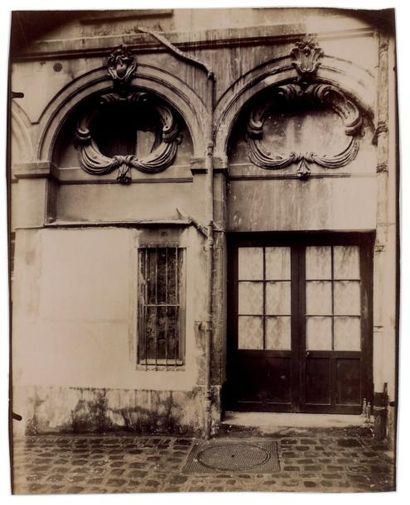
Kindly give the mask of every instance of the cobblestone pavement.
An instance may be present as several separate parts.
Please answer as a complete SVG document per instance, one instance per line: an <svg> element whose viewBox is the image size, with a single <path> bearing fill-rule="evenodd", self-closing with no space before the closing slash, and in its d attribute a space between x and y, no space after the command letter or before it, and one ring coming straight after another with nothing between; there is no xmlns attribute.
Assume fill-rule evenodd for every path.
<svg viewBox="0 0 410 505"><path fill-rule="evenodd" d="M375 442L369 433L359 429L288 430L290 431L262 438L265 443L267 438L278 441L280 470L269 474L212 471L205 473L187 475L181 471L194 444L198 443L198 439L157 436L145 437L127 434L123 435L46 435L30 436L14 441L14 490L15 494L84 493L110 493L204 491L313 491L317 492L386 491L394 490L394 463L382 445ZM222 434L214 440L215 444L237 436L244 442L248 439L256 440L253 434L241 433Z"/></svg>

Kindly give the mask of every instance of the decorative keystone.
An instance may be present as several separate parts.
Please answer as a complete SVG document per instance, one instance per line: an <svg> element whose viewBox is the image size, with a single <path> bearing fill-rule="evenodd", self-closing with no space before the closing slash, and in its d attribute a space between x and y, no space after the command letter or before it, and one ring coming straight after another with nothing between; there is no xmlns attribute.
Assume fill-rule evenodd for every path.
<svg viewBox="0 0 410 505"><path fill-rule="evenodd" d="M107 70L114 82L114 86L116 85L122 88L127 88L134 73L137 67L137 64L135 60L127 46L123 45L114 50L108 58L107 66Z"/></svg>
<svg viewBox="0 0 410 505"><path fill-rule="evenodd" d="M321 63L320 60L324 55L323 51L313 39L305 39L296 43L294 48L291 50L290 55L293 60L292 63L302 80L307 80L312 78L316 73Z"/></svg>

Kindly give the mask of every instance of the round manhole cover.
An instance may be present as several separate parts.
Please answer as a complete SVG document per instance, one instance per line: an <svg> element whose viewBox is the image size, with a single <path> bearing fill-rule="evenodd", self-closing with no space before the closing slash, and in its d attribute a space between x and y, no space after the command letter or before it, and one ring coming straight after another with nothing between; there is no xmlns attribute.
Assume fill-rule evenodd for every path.
<svg viewBox="0 0 410 505"><path fill-rule="evenodd" d="M197 454L197 458L200 463L207 467L222 470L247 470L266 463L270 457L270 453L266 450L255 445L241 444L226 444L216 446L208 447L204 449Z"/></svg>

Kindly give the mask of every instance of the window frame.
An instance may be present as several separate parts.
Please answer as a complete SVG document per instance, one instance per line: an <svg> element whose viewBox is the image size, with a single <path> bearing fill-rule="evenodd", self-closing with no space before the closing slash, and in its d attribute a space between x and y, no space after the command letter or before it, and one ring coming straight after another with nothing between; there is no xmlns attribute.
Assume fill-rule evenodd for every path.
<svg viewBox="0 0 410 505"><path fill-rule="evenodd" d="M186 304L186 277L185 273L186 263L186 248L177 243L141 243L137 248L137 280L136 327L136 367L140 370L158 370L162 371L183 369L185 365L185 354L186 346L185 342L186 334L185 322ZM178 258L181 263L178 273L178 292L179 304L171 304L174 306L178 306L178 356L174 357L160 358L157 356L154 358L145 358L142 350L145 346L146 341L144 337L144 308L148 305L142 297L143 293L142 290L144 285L142 281L143 275L141 260L144 251L160 250L163 249L173 249L178 251ZM154 304L158 307L168 307L170 304Z"/></svg>

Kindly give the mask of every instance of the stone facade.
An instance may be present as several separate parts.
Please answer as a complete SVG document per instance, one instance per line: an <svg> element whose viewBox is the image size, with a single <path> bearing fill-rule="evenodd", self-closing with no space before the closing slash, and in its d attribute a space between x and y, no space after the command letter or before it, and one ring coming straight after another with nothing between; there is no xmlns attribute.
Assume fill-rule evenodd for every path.
<svg viewBox="0 0 410 505"><path fill-rule="evenodd" d="M228 375L231 286L229 282L230 245L235 236L247 234L318 234L366 236L371 242L369 308L365 315L369 329L367 378L360 401L377 416L388 409L388 434L393 440L396 393L397 323L397 184L394 20L391 12L385 10L383 27L371 13L312 9L239 9L223 16L217 11L155 11L76 13L42 19L43 29L34 30L31 23L42 13L15 14L11 72L11 126L10 145L11 237L13 246L12 303L13 411L23 418L12 422L15 433L122 430L156 433L215 433L226 405L224 395ZM183 283L179 305L179 359L141 361L141 267L138 251L151 247L183 249ZM17 18L33 35L25 44L17 26Z"/></svg>

